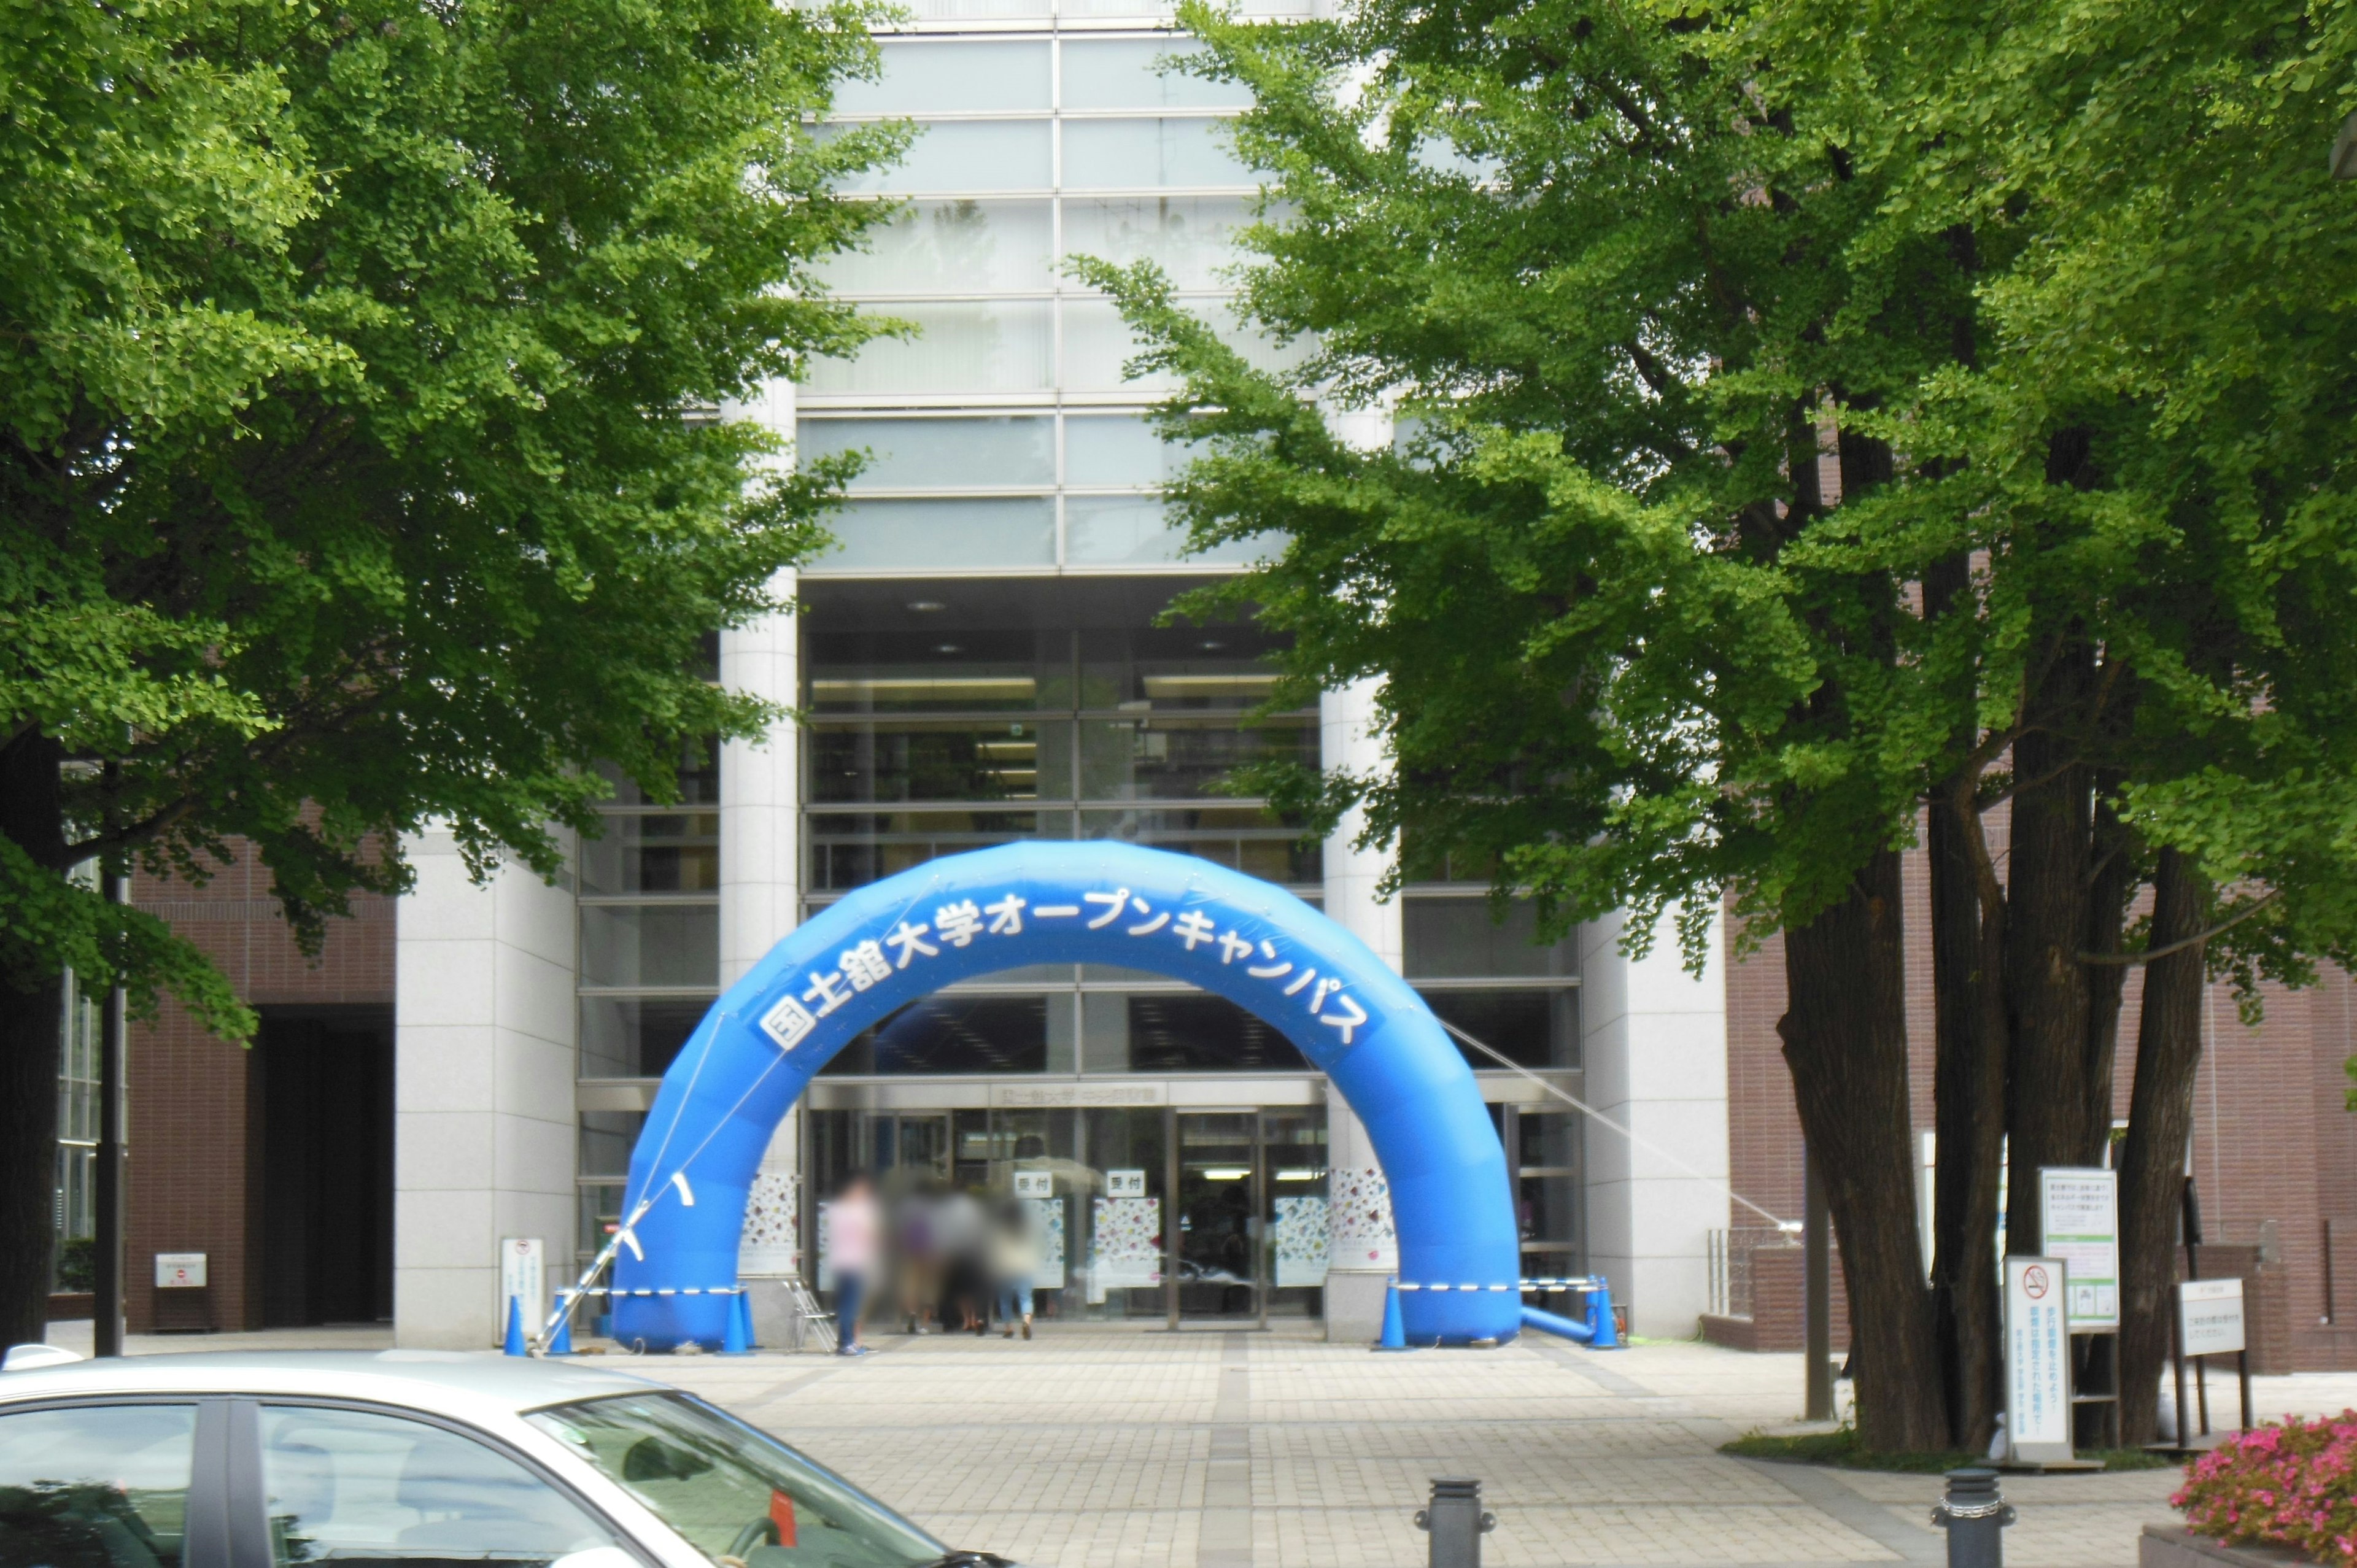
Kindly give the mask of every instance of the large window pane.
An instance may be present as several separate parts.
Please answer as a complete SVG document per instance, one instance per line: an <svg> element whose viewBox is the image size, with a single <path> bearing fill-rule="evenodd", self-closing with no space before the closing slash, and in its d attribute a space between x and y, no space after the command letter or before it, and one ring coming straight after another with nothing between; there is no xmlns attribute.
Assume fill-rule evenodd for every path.
<svg viewBox="0 0 2357 1568"><path fill-rule="evenodd" d="M1071 734L1070 722L942 720L814 727L807 733L811 800L831 803L945 800L979 802L1069 799Z"/></svg>
<svg viewBox="0 0 2357 1568"><path fill-rule="evenodd" d="M1062 302L1064 333L1061 383L1069 391L1112 391L1127 389L1151 392L1168 390L1176 385L1175 380L1166 372L1152 372L1134 381L1125 377L1125 365L1142 348L1110 301L1097 299L1068 299Z"/></svg>
<svg viewBox="0 0 2357 1568"><path fill-rule="evenodd" d="M1163 808L1082 811L1080 835L1085 839L1110 839L1194 855L1274 882L1291 885L1316 884L1322 880L1322 845L1315 838L1304 844L1298 828L1286 826L1265 809L1249 806L1211 808Z"/></svg>
<svg viewBox="0 0 2357 1568"><path fill-rule="evenodd" d="M1076 489L1159 486L1195 456L1195 448L1167 443L1144 418L1133 415L1071 415L1066 418L1066 484Z"/></svg>
<svg viewBox="0 0 2357 1568"><path fill-rule="evenodd" d="M1187 559L1187 531L1171 523L1158 496L1071 497L1067 501L1067 563L1074 565L1174 564Z"/></svg>
<svg viewBox="0 0 2357 1568"><path fill-rule="evenodd" d="M1252 623L1208 624L1084 629L1080 638L1083 708L1149 708L1158 711L1239 711L1268 701L1278 680L1273 665L1285 641Z"/></svg>
<svg viewBox="0 0 2357 1568"><path fill-rule="evenodd" d="M965 995L934 995L905 1007L854 1038L820 1070L829 1075L1041 1072L1047 1067L1049 1007L1070 1005L1069 997Z"/></svg>
<svg viewBox="0 0 2357 1568"><path fill-rule="evenodd" d="M1092 992L1083 995L1082 1071L1087 1072L1254 1071L1304 1071L1308 1065L1297 1047L1277 1030L1226 999L1199 992L1135 995Z"/></svg>
<svg viewBox="0 0 2357 1568"><path fill-rule="evenodd" d="M963 40L883 43L883 73L880 81L844 81L836 89L834 107L839 114L906 114L1033 110L1044 112L1049 108L1049 47L1044 42Z"/></svg>
<svg viewBox="0 0 2357 1568"><path fill-rule="evenodd" d="M711 1008L714 997L709 993L682 997L585 996L579 999L581 1077L593 1079L660 1077Z"/></svg>
<svg viewBox="0 0 2357 1568"><path fill-rule="evenodd" d="M581 911L581 984L591 987L694 986L716 983L718 909L716 904L583 906Z"/></svg>
<svg viewBox="0 0 2357 1568"><path fill-rule="evenodd" d="M1537 944L1536 909L1532 904L1517 902L1508 906L1502 923L1492 918L1492 907L1486 898L1410 897L1403 905L1405 972L1412 978L1568 977L1578 974L1576 940L1567 939L1543 946Z"/></svg>
<svg viewBox="0 0 2357 1568"><path fill-rule="evenodd" d="M1232 236L1248 220L1243 197L1145 196L1068 197L1064 209L1063 252L1101 257L1125 265L1140 260L1156 261L1181 288L1207 288L1220 285L1220 270L1238 259Z"/></svg>
<svg viewBox="0 0 2357 1568"><path fill-rule="evenodd" d="M940 122L919 125L917 138L896 165L847 176L838 188L848 192L954 193L1046 189L1050 182L1049 121Z"/></svg>
<svg viewBox="0 0 2357 1568"><path fill-rule="evenodd" d="M603 836L580 840L578 861L581 893L593 896L639 892L695 892L718 890L718 813L707 812L606 816L602 821Z"/></svg>
<svg viewBox="0 0 2357 1568"><path fill-rule="evenodd" d="M1035 632L960 625L942 602L920 598L925 621L941 620L917 635L904 630L862 630L807 634L808 705L817 713L998 711L1071 706L1071 637L1062 631Z"/></svg>
<svg viewBox="0 0 2357 1568"><path fill-rule="evenodd" d="M1558 988L1544 990L1475 990L1429 989L1420 993L1437 1015L1525 1068L1578 1068L1581 1064L1577 989ZM1502 1070L1500 1062L1458 1040L1459 1051L1476 1070Z"/></svg>
<svg viewBox="0 0 2357 1568"><path fill-rule="evenodd" d="M1054 502L1046 499L979 499L951 500L884 500L852 503L829 521L838 543L809 569L819 572L895 572L917 567L942 569L1052 565L1055 560Z"/></svg>
<svg viewBox="0 0 2357 1568"><path fill-rule="evenodd" d="M835 291L845 294L972 294L1050 290L1055 285L1054 244L1049 205L1043 201L988 201L957 198L912 201L868 235L866 251L834 256L818 264L819 275Z"/></svg>
<svg viewBox="0 0 2357 1568"><path fill-rule="evenodd" d="M645 1112L586 1112L580 1113L577 1171L578 1176L622 1178L628 1176L630 1156L648 1117Z"/></svg>
<svg viewBox="0 0 2357 1568"><path fill-rule="evenodd" d="M1184 800L1205 794L1236 768L1252 761L1290 759L1313 767L1318 763L1318 733L1310 724L1277 724L1242 729L1232 721L1157 714L1115 720L1084 720L1082 724L1082 792L1090 800Z"/></svg>
<svg viewBox="0 0 2357 1568"><path fill-rule="evenodd" d="M854 492L875 489L975 489L1054 486L1053 420L1044 417L910 419L803 419L797 425L798 452L806 460L859 448L867 451L869 463L851 487Z"/></svg>
<svg viewBox="0 0 2357 1568"><path fill-rule="evenodd" d="M1232 152L1225 121L1209 118L1067 121L1063 125L1063 186L1069 189L1141 189L1160 187L1254 187L1258 179ZM909 184L906 188L985 188L967 186L926 187Z"/></svg>
<svg viewBox="0 0 2357 1568"><path fill-rule="evenodd" d="M1237 83L1204 80L1179 70L1163 70L1164 63L1205 53L1200 44L1184 43L1166 38L1066 40L1062 55L1062 106L1067 109L1133 110L1152 107L1247 107L1253 101L1248 89Z"/></svg>
<svg viewBox="0 0 2357 1568"><path fill-rule="evenodd" d="M12 1564L156 1564L157 1568L176 1568L183 1561L196 1415L194 1404L83 1406L0 1414L0 1560Z"/></svg>
<svg viewBox="0 0 2357 1568"><path fill-rule="evenodd" d="M1070 811L960 811L840 812L813 811L807 818L810 836L804 886L813 894L849 891L938 857L1020 839L1069 837L1072 820Z"/></svg>
<svg viewBox="0 0 2357 1568"><path fill-rule="evenodd" d="M822 358L812 360L809 390L822 393L980 392L1040 391L1049 386L1052 349L1049 306L1046 301L896 305L877 312L914 325L920 334L913 339L880 339L866 344L853 360Z"/></svg>

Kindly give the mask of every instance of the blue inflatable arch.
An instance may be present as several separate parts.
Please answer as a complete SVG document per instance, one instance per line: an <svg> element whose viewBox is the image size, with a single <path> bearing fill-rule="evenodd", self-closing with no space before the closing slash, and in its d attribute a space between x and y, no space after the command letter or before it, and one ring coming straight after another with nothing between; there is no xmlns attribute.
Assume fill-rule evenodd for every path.
<svg viewBox="0 0 2357 1568"><path fill-rule="evenodd" d="M1518 1239L1502 1150L1469 1069L1421 998L1344 929L1281 888L1197 858L1112 843L1019 843L934 860L847 896L789 935L714 1005L668 1070L632 1157L614 1285L628 1292L615 1300L615 1335L656 1348L723 1339L730 1298L703 1293L734 1284L748 1192L776 1127L817 1069L856 1035L905 1004L953 983L1029 963L1092 962L1162 973L1232 1000L1281 1031L1330 1079L1366 1127L1390 1186L1403 1281L1452 1288L1401 1294L1411 1343L1512 1337L1522 1325Z"/></svg>

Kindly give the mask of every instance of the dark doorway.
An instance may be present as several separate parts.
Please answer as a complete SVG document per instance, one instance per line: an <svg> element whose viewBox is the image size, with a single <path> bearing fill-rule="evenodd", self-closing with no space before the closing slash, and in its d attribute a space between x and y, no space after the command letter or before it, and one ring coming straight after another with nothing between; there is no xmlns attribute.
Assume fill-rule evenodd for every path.
<svg viewBox="0 0 2357 1568"><path fill-rule="evenodd" d="M263 1326L273 1327L389 1320L393 1304L393 1015L390 1006L262 1007L258 1052Z"/></svg>

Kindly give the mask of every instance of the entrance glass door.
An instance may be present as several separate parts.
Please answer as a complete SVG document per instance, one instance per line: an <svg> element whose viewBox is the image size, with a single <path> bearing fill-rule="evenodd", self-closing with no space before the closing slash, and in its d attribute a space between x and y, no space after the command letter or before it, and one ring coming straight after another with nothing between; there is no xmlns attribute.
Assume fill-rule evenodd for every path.
<svg viewBox="0 0 2357 1568"><path fill-rule="evenodd" d="M877 1113L872 1119L873 1165L878 1173L906 1172L915 1176L948 1177L951 1167L950 1119L946 1113Z"/></svg>
<svg viewBox="0 0 2357 1568"><path fill-rule="evenodd" d="M1174 1316L1186 1319L1258 1320L1262 1315L1262 1177L1257 1112L1177 1113L1175 1178L1177 1222Z"/></svg>

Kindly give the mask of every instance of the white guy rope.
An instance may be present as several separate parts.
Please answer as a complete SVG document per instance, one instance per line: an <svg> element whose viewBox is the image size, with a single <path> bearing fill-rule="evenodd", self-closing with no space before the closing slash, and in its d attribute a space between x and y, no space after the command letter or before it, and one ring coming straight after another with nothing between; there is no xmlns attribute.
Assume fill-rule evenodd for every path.
<svg viewBox="0 0 2357 1568"><path fill-rule="evenodd" d="M1706 1175L1622 1123L1614 1121L1581 1100L1508 1058L1498 1050L1444 1019L1438 1019L1444 1029L1459 1040L1480 1051L1637 1145L1645 1149L1686 1174L1724 1192L1731 1200L1762 1216L1781 1230L1791 1230L1792 1224L1735 1191L1727 1182Z"/></svg>

